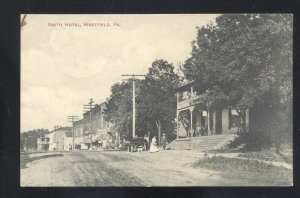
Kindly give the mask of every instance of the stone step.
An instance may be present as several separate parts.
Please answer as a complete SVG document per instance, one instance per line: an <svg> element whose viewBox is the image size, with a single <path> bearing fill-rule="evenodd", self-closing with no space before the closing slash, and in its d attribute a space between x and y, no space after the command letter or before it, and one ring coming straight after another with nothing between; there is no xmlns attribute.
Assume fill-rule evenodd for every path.
<svg viewBox="0 0 300 198"><path fill-rule="evenodd" d="M220 143L226 140L224 139L220 140L222 141L215 141L217 140L211 141L207 141L195 142L185 143L181 143L175 142L177 143L173 143L170 145L190 145L195 146L208 145L212 145L216 146L215 145Z"/></svg>
<svg viewBox="0 0 300 198"><path fill-rule="evenodd" d="M209 146L210 145L214 145L215 146L221 143L222 142L204 142L200 143L193 143L190 145L194 146L198 146L205 145Z"/></svg>
<svg viewBox="0 0 300 198"><path fill-rule="evenodd" d="M224 139L212 140L214 139L208 140L197 140L191 142L193 143L206 143L215 142L219 142L226 139L227 138L222 138Z"/></svg>
<svg viewBox="0 0 300 198"><path fill-rule="evenodd" d="M206 145L196 146L192 146L193 150L195 148L204 148L215 147L219 145L214 144L216 145Z"/></svg>
<svg viewBox="0 0 300 198"><path fill-rule="evenodd" d="M221 139L219 140L206 140L208 141L203 140L199 141L200 140L194 141L192 141L191 144L203 144L207 143L207 144L219 142L223 141L226 139Z"/></svg>
<svg viewBox="0 0 300 198"><path fill-rule="evenodd" d="M214 136L204 136L196 137L192 138L192 140L196 140L200 139L202 140L217 139L221 139L226 138L226 135L218 135ZM180 139L174 140L177 142L183 141L187 141L191 140L190 138L188 139Z"/></svg>
<svg viewBox="0 0 300 198"><path fill-rule="evenodd" d="M170 149L179 150L191 149L196 150L210 150L217 149L223 147L236 137L236 135L228 134L230 135L223 135L207 136L203 136L190 139L180 139L175 140L169 144L169 147Z"/></svg>
<svg viewBox="0 0 300 198"><path fill-rule="evenodd" d="M224 139L216 140L203 140L199 141L201 140L196 141L186 142L176 142L172 143L172 145L176 145L180 144L184 145L189 144L195 145L210 144L214 144L219 143L226 140L225 137Z"/></svg>
<svg viewBox="0 0 300 198"><path fill-rule="evenodd" d="M217 144L205 144L201 145L192 145L192 148L196 148L205 147L214 147L219 145Z"/></svg>

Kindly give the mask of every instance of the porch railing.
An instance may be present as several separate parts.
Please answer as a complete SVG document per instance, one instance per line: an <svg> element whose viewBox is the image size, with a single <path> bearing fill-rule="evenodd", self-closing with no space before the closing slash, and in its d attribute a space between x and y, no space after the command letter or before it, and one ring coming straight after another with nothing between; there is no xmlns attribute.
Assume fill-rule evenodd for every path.
<svg viewBox="0 0 300 198"><path fill-rule="evenodd" d="M204 94L200 94L202 95L196 95L191 98L191 97L188 98L184 100L178 102L178 109L182 109L198 104L202 103L206 101L206 95Z"/></svg>

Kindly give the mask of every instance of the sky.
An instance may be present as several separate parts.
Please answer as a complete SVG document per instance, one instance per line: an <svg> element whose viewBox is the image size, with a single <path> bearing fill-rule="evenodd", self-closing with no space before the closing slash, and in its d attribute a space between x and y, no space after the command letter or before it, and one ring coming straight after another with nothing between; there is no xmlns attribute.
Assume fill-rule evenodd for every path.
<svg viewBox="0 0 300 198"><path fill-rule="evenodd" d="M25 17L26 24L21 31L21 132L41 128L52 130L55 125L64 126L72 125L67 120L67 116L74 115L82 118L83 104L87 104L92 97L97 104L104 102L110 95L110 87L117 82L122 82L122 74L146 74L153 61L157 59L164 59L176 66L179 62L183 62L189 57L191 50L191 43L196 37L196 26L200 27L214 21L218 15L210 14L175 15L159 15L153 14L143 15L47 15L30 14Z"/></svg>

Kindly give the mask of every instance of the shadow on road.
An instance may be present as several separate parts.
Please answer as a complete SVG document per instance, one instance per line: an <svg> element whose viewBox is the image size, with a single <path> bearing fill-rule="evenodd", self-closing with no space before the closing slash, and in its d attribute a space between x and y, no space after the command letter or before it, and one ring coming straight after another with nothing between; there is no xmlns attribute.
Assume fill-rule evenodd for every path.
<svg viewBox="0 0 300 198"><path fill-rule="evenodd" d="M30 157L27 155L21 155L20 164L20 168L22 169L27 168L26 165L28 162L32 162L32 161L46 158L55 157L61 157L64 155L62 154L51 154L49 155L40 156L34 157Z"/></svg>

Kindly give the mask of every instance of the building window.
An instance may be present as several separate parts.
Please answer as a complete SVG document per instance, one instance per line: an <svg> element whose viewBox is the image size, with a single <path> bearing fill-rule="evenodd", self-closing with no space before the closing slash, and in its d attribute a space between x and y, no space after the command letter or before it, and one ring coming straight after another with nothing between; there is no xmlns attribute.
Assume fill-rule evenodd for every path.
<svg viewBox="0 0 300 198"><path fill-rule="evenodd" d="M229 128L232 128L240 126L241 122L241 119L236 110L232 109L229 109Z"/></svg>

